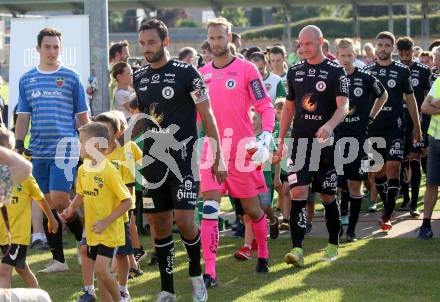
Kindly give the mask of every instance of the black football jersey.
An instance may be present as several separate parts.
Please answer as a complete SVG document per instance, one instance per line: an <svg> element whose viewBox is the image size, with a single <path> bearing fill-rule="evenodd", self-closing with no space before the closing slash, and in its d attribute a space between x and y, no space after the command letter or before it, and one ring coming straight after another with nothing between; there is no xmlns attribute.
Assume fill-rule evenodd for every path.
<svg viewBox="0 0 440 302"><path fill-rule="evenodd" d="M144 154L149 154L154 157L154 152L164 152L170 155L178 164L190 161L192 157L194 144L197 138L196 117L196 103L208 99L208 95L202 78L198 71L191 65L175 60L170 60L167 64L158 69L153 69L149 64L137 69L133 76L133 86L137 95L140 112L147 114L148 118L144 119L146 130L144 134ZM166 171L166 164L159 159L152 162L148 173L161 174L161 171Z"/></svg>
<svg viewBox="0 0 440 302"><path fill-rule="evenodd" d="M325 59L322 63L314 65L308 63L304 60L291 67L288 71L287 76L288 93L285 99L295 102L295 113L292 132L292 137L297 138L314 138L317 131L322 126L332 117L337 108L336 97L341 96L348 97L348 82L345 71L341 66L327 59Z"/></svg>
<svg viewBox="0 0 440 302"><path fill-rule="evenodd" d="M339 125L336 130L338 137L360 137L366 135L366 132L369 121L369 116L375 100L384 94L385 90L381 82L367 71L361 70L357 66L352 74L347 75L349 83L349 112L344 121L344 122Z"/></svg>
<svg viewBox="0 0 440 302"><path fill-rule="evenodd" d="M427 93L431 86L431 72L428 66L425 65L418 62L413 62L412 66L409 66L411 73L412 84L419 111L425 97L425 93Z"/></svg>
<svg viewBox="0 0 440 302"><path fill-rule="evenodd" d="M376 61L366 66L364 69L370 71L382 84L388 92L388 99L387 101L370 127L373 133L385 131L390 128L390 125L395 125L396 120L401 127L404 120L404 105L403 107L404 99L403 100L404 94L409 94L413 93L413 90L410 69L405 65L396 61L392 61L391 65L385 66L379 65Z"/></svg>

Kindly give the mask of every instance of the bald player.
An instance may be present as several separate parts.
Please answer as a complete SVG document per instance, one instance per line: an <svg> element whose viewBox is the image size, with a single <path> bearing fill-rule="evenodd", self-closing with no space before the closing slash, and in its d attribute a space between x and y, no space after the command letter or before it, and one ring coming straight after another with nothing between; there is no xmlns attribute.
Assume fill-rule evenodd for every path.
<svg viewBox="0 0 440 302"><path fill-rule="evenodd" d="M349 106L348 95L348 81L343 67L330 61L322 52L323 38L322 32L318 27L311 25L303 28L299 35L300 48L305 59L290 68L287 75L288 92L282 113L280 127L280 133L279 156L281 156L285 147L284 138L293 118L293 126L291 136L292 153L291 163L287 169L292 203L290 218L290 229L293 249L285 255L284 262L298 266L304 266L303 249L303 243L306 227L306 205L311 184L313 192L318 192L325 209L326 223L329 235L328 243L323 260L328 261L333 261L337 259L339 242L340 218L339 207L336 198L337 176L334 163L333 131L344 119L347 115Z"/></svg>

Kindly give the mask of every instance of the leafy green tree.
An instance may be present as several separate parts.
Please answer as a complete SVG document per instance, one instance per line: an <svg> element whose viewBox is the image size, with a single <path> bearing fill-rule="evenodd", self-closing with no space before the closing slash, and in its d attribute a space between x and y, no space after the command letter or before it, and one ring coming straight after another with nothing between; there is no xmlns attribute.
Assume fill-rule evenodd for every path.
<svg viewBox="0 0 440 302"><path fill-rule="evenodd" d="M221 16L225 17L227 20L233 24L233 26L239 27L243 27L248 25L249 23L247 17L246 18L244 9L240 8L226 8L222 10Z"/></svg>

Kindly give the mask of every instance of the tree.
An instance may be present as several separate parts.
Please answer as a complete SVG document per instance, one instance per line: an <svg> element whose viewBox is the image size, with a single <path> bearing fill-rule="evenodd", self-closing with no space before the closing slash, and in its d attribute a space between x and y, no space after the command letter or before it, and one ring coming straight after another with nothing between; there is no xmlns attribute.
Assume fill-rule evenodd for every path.
<svg viewBox="0 0 440 302"><path fill-rule="evenodd" d="M118 32L122 23L123 23L123 15L120 11L110 10L109 9L108 16L109 28L109 32Z"/></svg>
<svg viewBox="0 0 440 302"><path fill-rule="evenodd" d="M188 16L185 10L183 9L158 9L157 12L157 18L161 20L169 27L175 27L176 23L177 20L182 19L186 19Z"/></svg>
<svg viewBox="0 0 440 302"><path fill-rule="evenodd" d="M225 17L227 20L233 24L233 26L240 27L244 27L248 25L248 19L246 18L244 9L240 8L226 8L222 10L221 16Z"/></svg>

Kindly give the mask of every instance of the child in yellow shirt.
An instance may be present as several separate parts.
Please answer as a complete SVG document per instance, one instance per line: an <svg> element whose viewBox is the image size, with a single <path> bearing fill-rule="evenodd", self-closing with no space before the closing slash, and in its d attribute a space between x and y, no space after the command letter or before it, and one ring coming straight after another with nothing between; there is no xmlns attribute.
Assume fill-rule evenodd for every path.
<svg viewBox="0 0 440 302"><path fill-rule="evenodd" d="M14 266L16 271L29 288L39 288L38 282L26 261L27 246L29 245L31 234L32 212L32 199L41 207L48 219L48 231L54 233L58 230L58 223L53 214L43 194L38 186L34 177L30 176L29 178L13 188L11 203L6 207L8 221L4 221L4 218L0 218L0 230L6 229L5 223L9 223L11 238L11 242L6 232L0 232L0 244L3 255L0 266L0 288L11 288L12 272ZM0 127L0 146L14 150L14 134L9 130L4 127Z"/></svg>
<svg viewBox="0 0 440 302"><path fill-rule="evenodd" d="M131 206L131 195L116 168L105 156L106 148L111 140L108 129L104 123L93 122L84 126L79 129L81 147L80 152L85 161L78 171L77 182L77 193L71 205L63 212L62 216L67 219L72 216L77 208L84 202L84 210L87 247L87 255L93 262L93 268L98 280L98 287L103 301L125 301L119 290L117 282L111 272L109 267L115 248L125 244L124 215Z"/></svg>

